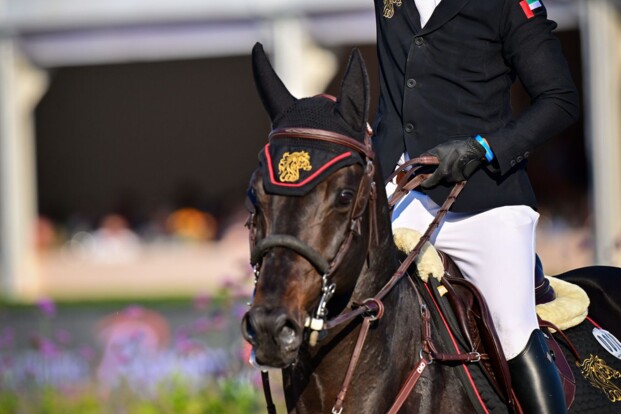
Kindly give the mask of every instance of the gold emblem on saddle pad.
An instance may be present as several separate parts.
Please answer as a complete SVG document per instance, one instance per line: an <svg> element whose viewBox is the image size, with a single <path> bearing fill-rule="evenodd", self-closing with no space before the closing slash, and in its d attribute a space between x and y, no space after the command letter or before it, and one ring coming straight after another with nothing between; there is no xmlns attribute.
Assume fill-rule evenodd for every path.
<svg viewBox="0 0 621 414"><path fill-rule="evenodd" d="M309 171L313 168L310 162L310 156L308 152L304 151L290 153L285 151L278 165L279 173L279 178L281 182L295 182L299 180L300 176L300 170Z"/></svg>
<svg viewBox="0 0 621 414"><path fill-rule="evenodd" d="M393 17L394 15L395 10L395 6L401 6L402 4L402 0L384 0L383 16L389 19Z"/></svg>
<svg viewBox="0 0 621 414"><path fill-rule="evenodd" d="M593 387L597 388L603 392L611 402L621 402L621 389L612 380L617 379L621 379L621 373L605 364L605 361L599 358L598 356L590 355L590 357L584 360L582 363L576 362L576 365L580 367L583 377L588 380Z"/></svg>

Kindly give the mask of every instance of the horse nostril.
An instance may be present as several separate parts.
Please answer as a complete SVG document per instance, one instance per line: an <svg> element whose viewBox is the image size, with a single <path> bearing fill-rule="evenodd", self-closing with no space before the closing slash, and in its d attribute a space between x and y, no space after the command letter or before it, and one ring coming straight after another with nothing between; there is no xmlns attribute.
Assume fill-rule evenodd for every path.
<svg viewBox="0 0 621 414"><path fill-rule="evenodd" d="M270 310L263 307L259 307L249 310L243 317L241 323L241 329L244 339L255 348L260 348L264 351L269 350L273 345L285 352L294 352L300 345L302 341L302 328L295 320L289 317L287 312L279 309L274 310Z"/></svg>
<svg viewBox="0 0 621 414"><path fill-rule="evenodd" d="M281 346L288 351L294 351L301 343L301 329L294 320L287 319L282 326L277 332L277 339Z"/></svg>
<svg viewBox="0 0 621 414"><path fill-rule="evenodd" d="M241 324L242 335L247 342L254 346L256 345L256 332L250 321L248 314L247 312L243 317Z"/></svg>
<svg viewBox="0 0 621 414"><path fill-rule="evenodd" d="M278 337L280 341L283 345L288 346L293 345L296 341L296 331L292 328L288 326L284 326L281 330Z"/></svg>

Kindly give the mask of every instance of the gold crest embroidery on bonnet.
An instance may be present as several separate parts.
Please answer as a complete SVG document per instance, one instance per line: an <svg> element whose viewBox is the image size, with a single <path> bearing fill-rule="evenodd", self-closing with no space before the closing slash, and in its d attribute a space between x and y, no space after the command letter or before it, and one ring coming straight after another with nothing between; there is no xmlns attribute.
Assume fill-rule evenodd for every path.
<svg viewBox="0 0 621 414"><path fill-rule="evenodd" d="M310 162L310 156L308 152L304 151L290 153L285 151L278 165L279 173L279 178L281 182L295 182L299 180L300 176L300 170L309 171L313 168Z"/></svg>

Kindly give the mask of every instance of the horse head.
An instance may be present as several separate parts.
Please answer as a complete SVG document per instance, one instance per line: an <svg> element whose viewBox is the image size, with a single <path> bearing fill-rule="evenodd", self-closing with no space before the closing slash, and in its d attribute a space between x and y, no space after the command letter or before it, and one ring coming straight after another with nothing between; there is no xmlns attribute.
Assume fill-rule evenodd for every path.
<svg viewBox="0 0 621 414"><path fill-rule="evenodd" d="M369 246L377 236L373 231L376 184L380 176L373 160L368 122L370 91L368 78L362 56L358 50L353 50L342 82L340 96L336 98L325 95L297 99L287 89L273 69L261 45L257 43L253 50L253 71L258 92L272 123L269 142L259 153L259 167L251 178L248 194L250 212L251 259L256 275L256 286L252 305L242 321L242 334L253 347L257 364L275 367L285 367L295 362L300 348L310 330L320 331L327 315L336 315L348 305L362 269L368 265Z"/></svg>

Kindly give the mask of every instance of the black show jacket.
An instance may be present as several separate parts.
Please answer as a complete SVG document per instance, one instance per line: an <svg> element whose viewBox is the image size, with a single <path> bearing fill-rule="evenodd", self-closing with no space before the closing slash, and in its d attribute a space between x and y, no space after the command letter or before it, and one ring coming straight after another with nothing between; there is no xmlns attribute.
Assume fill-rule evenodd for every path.
<svg viewBox="0 0 621 414"><path fill-rule="evenodd" d="M481 135L487 139L495 155L495 160L474 173L453 207L452 211L475 212L506 205L527 205L535 208L535 197L525 169L528 156L536 146L560 132L577 119L579 112L579 99L558 39L552 32L557 25L549 20L544 6L535 7L530 19L518 0L442 0L423 29L413 0L375 0L377 27L377 49L380 68L380 103L374 126L374 145L380 159L385 178L392 172L399 158L406 150L410 157L415 157L443 142ZM510 89L517 75L532 99L532 103L517 119L513 119L510 98ZM425 192L438 204L442 204L452 185L441 185ZM385 9L393 9L392 17L384 16Z"/></svg>

